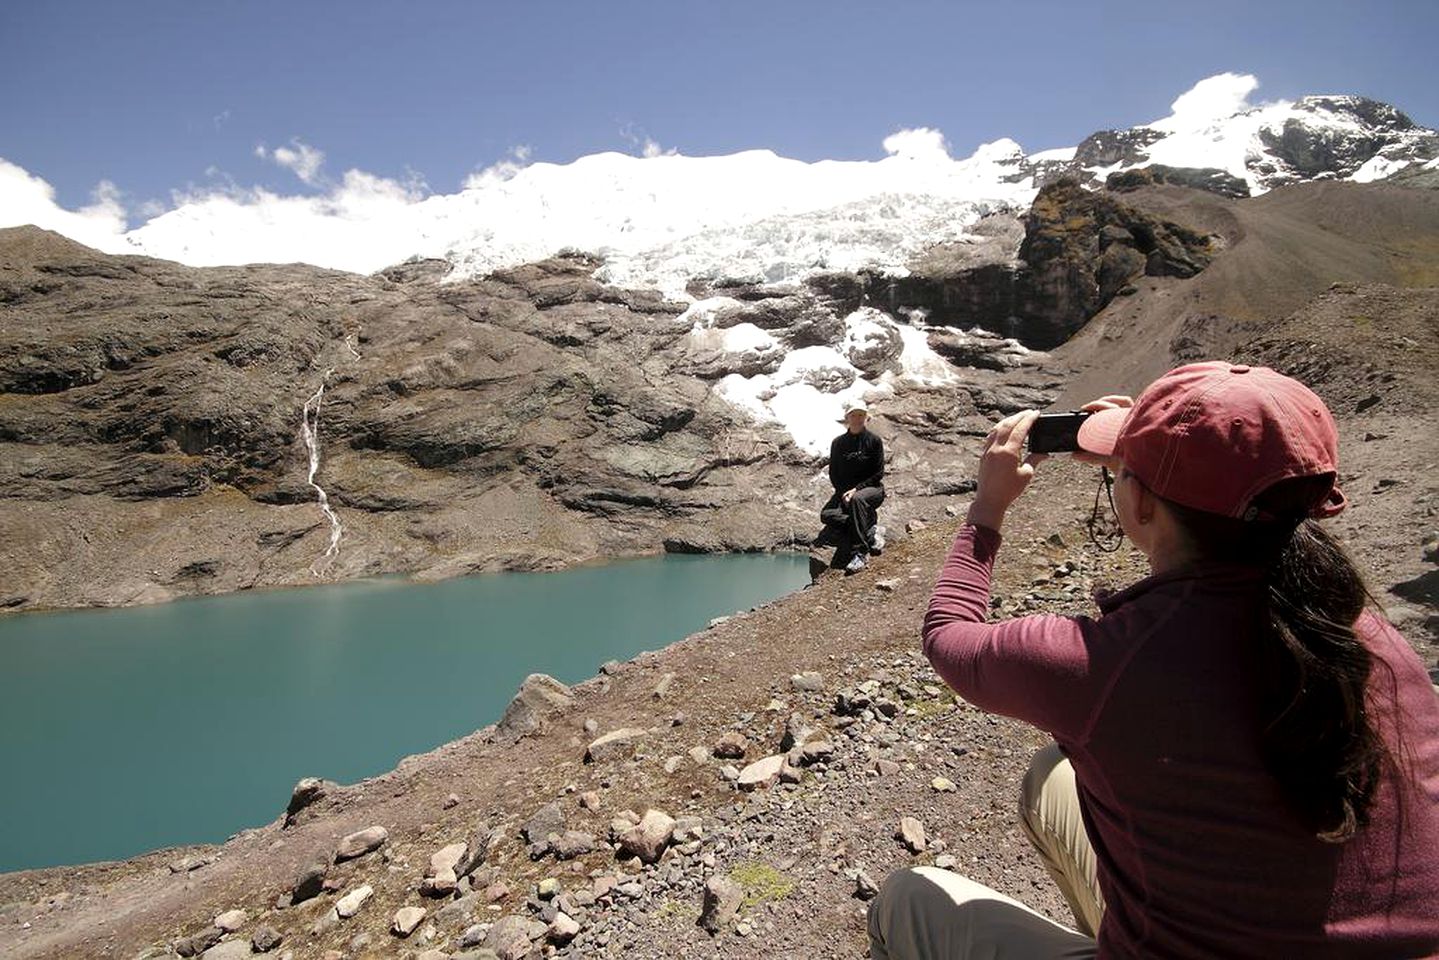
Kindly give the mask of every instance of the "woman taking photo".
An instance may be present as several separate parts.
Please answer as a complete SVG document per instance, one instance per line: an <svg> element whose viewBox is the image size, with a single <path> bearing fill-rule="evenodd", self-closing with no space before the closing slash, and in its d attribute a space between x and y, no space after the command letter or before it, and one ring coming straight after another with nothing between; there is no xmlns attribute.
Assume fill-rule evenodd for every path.
<svg viewBox="0 0 1439 960"><path fill-rule="evenodd" d="M1005 513L1026 488L1040 459L1023 453L1032 411L1003 419L988 436L972 505L937 583L924 624L924 648L936 670L966 701L1026 721L1049 733L1056 743L1037 754L1021 791L1021 821L1075 915L1072 930L957 874L925 867L893 874L869 914L873 958L1227 957L1439 957L1439 699L1413 649L1383 618L1341 546L1316 522L1344 509L1337 479L1337 431L1323 402L1300 383L1265 368L1209 363L1179 367L1152 384L1135 402L1120 396L1095 402L1080 434L1081 455L1115 471L1114 502L1121 528L1150 562L1152 576L1101 601L1098 618L1038 615L988 624L990 578Z"/></svg>

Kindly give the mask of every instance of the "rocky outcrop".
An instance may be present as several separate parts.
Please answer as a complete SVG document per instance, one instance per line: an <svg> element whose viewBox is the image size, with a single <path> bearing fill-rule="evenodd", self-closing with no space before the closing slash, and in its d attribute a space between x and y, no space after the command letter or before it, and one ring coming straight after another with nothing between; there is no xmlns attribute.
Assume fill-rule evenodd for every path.
<svg viewBox="0 0 1439 960"><path fill-rule="evenodd" d="M1024 265L1025 312L1012 328L1000 330L1030 345L1046 348L1062 343L1138 275L1188 277L1199 273L1212 256L1210 239L1185 227L1138 211L1106 193L1087 191L1075 181L1063 180L1044 188L1036 198L1026 221L1026 236L1018 254Z"/></svg>
<svg viewBox="0 0 1439 960"><path fill-rule="evenodd" d="M1170 167L1159 163L1146 166L1117 172L1109 175L1105 182L1105 187L1112 192L1126 192L1158 184L1171 184L1205 191L1232 198L1243 198L1251 195L1248 182L1225 171L1213 168Z"/></svg>
<svg viewBox="0 0 1439 960"><path fill-rule="evenodd" d="M178 596L405 571L429 578L500 569L549 569L599 557L673 550L755 550L801 546L815 531L817 463L779 424L725 398L722 380L775 374L794 351L813 350L790 380L825 393L891 378L874 421L897 451L909 445L909 409L930 406L925 387L901 383L904 318L865 303L865 278L827 273L801 285L718 281L703 290L712 309L702 315L651 291L621 290L595 280L596 258L573 253L457 282L442 261L416 260L365 277L299 266L192 268L145 258L106 256L32 227L0 231L0 556L9 576L0 609L151 602ZM948 353L978 367L967 388L1005 392L1014 354L996 342L997 360L985 357L985 344ZM509 736L529 731L534 705L521 704L504 729ZM953 443L960 435L927 428L929 442ZM937 465L958 451L926 450ZM903 509L903 483L890 509ZM886 404L902 418L887 425Z"/></svg>
<svg viewBox="0 0 1439 960"><path fill-rule="evenodd" d="M1385 103L1358 96L1307 96L1295 101L1295 109L1312 114L1328 113L1350 121L1342 125L1307 123L1303 118L1290 118L1278 129L1266 127L1259 130L1257 137L1272 157L1259 172L1273 182L1305 180L1321 177L1348 178L1377 155L1396 162L1430 159L1439 153L1439 136L1420 130L1406 114Z"/></svg>
<svg viewBox="0 0 1439 960"><path fill-rule="evenodd" d="M917 263L907 277L868 277L867 299L892 313L918 312L931 324L988 330L1032 348L1049 349L1061 344L1140 275L1190 277L1206 267L1213 253L1210 239L1188 228L1135 209L1108 192L1086 190L1076 179L1061 179L1041 189L1023 222L1021 235L1012 227L1008 236L1023 236L1008 256L1001 241L947 256L933 255ZM935 348L956 362L1005 369L1017 356L989 350L985 343L948 341L932 337ZM991 237L1005 237L1003 218L992 218Z"/></svg>

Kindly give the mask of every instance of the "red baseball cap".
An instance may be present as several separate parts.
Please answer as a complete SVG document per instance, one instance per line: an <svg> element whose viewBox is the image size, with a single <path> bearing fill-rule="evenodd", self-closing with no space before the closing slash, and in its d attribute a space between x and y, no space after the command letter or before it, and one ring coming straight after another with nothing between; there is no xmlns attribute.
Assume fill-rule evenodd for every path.
<svg viewBox="0 0 1439 960"><path fill-rule="evenodd" d="M1251 521L1261 515L1251 501L1274 483L1291 478L1327 475L1337 480L1337 426L1323 401L1303 384L1272 369L1219 362L1206 362L1177 367L1153 382L1128 409L1120 408L1098 411L1082 424L1077 441L1084 451L1118 458L1157 496L1195 509ZM1343 510L1347 502L1335 484L1308 511L1311 517L1331 517Z"/></svg>

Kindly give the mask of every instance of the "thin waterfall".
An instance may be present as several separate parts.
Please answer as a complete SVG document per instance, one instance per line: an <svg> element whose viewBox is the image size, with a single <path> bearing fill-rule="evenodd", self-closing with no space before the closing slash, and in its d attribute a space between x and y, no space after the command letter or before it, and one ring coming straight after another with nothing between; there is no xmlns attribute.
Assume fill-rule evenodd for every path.
<svg viewBox="0 0 1439 960"><path fill-rule="evenodd" d="M327 493L316 481L316 476L321 464L321 455L318 435L320 410L326 383L333 370L326 369L319 387L303 406L301 436L308 452L309 463L307 479L308 484L315 490L319 507L330 524L330 536L325 553L312 564L312 572L318 572L317 568L321 561L331 559L337 555L343 528L339 517L330 505Z"/></svg>
<svg viewBox="0 0 1439 960"><path fill-rule="evenodd" d="M329 367L322 374L320 385L304 404L302 410L301 437L308 453L308 466L307 483L315 491L318 505L330 525L330 534L326 550L311 566L312 573L318 574L320 564L324 561L332 560L338 553L343 527L337 514L330 504L327 492L315 481L322 462L319 438L320 412L326 385L335 368ZM345 333L344 344L352 360L357 361L361 358L354 341L356 335Z"/></svg>

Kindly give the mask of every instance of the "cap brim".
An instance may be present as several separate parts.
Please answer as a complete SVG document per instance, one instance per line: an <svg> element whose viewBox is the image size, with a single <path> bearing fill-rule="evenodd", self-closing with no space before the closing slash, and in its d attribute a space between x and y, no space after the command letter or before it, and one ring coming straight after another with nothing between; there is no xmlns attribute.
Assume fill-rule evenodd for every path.
<svg viewBox="0 0 1439 960"><path fill-rule="evenodd" d="M1078 433L1078 445L1082 450L1102 456L1113 456L1119 433L1131 412L1131 408L1111 408L1095 412L1081 424Z"/></svg>

